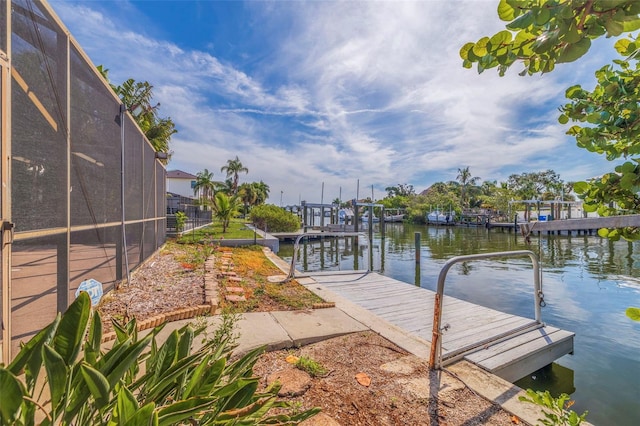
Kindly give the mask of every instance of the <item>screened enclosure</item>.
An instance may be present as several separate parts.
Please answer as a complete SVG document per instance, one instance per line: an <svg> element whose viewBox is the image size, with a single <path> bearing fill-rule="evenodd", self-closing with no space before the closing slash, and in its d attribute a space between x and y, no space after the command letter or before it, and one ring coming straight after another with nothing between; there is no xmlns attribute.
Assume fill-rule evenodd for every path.
<svg viewBox="0 0 640 426"><path fill-rule="evenodd" d="M25 341L50 322L74 300L76 291L81 282L91 278L102 283L105 292L127 278L130 271L154 253L165 240L165 168L130 115L64 26L45 2L25 0L0 0L0 92L1 110L0 131L2 135L0 170L2 180L0 201L2 242L2 266L1 273L2 362L9 360L15 355L21 341Z"/></svg>

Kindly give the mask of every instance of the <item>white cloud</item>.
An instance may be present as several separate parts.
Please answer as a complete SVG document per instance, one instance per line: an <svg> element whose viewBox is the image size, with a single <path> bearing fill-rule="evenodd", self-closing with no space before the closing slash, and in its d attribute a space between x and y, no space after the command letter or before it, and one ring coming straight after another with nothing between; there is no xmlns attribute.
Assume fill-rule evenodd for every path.
<svg viewBox="0 0 640 426"><path fill-rule="evenodd" d="M501 79L492 69L479 76L475 70L464 70L457 52L463 44L504 28L496 15L494 1L359 2L250 2L245 5L252 17L252 32L267 52L257 52L250 66L156 37L154 27L163 25L137 16L134 3L116 2L99 11L100 3L68 3L56 0L53 5L96 64L105 64L114 83L130 78L152 82L163 115L172 117L179 131L173 141L174 156L169 168L179 168L194 173L205 168L216 170L236 154L250 170L248 180L262 180L271 185L273 195L284 191L288 203L298 202L298 195L324 183L334 199L341 186L355 188L358 178L364 187L376 185L379 191L392 184L412 183L418 191L436 181L454 179L458 167L469 166L473 174L488 179L504 179L515 170L529 171L553 168L565 179L577 179L579 174L600 167L571 163L553 152L589 161L556 122L556 109L562 102L567 77L589 82L591 72L559 70L546 76L519 78L517 66ZM232 43L242 44L242 22ZM597 64L600 59L593 55L585 61Z"/></svg>

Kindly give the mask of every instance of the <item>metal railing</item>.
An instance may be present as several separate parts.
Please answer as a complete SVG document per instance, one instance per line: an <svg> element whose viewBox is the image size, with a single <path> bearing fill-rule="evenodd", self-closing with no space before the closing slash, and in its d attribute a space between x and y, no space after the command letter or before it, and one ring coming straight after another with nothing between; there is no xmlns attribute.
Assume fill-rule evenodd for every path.
<svg viewBox="0 0 640 426"><path fill-rule="evenodd" d="M296 239L294 245L293 253L291 261L289 273L283 282L287 282L291 280L295 277L295 266L297 259L297 254L300 241L304 238L310 236L319 237L356 237L363 236L367 239L369 247L369 251L371 251L371 241L364 232L332 232L312 233L307 232L299 235ZM369 260L369 270L372 270L373 266Z"/></svg>
<svg viewBox="0 0 640 426"><path fill-rule="evenodd" d="M541 307L545 305L542 289L540 264L538 257L534 252L527 250L517 250L519 251L497 252L458 256L449 259L442 268L438 278L434 304L434 312L432 336L429 364L430 369L442 368L442 330L441 323L445 281L447 273L453 265L461 262L494 258L529 256L533 264L534 304L535 313L534 321L518 328L461 348L449 354L450 358L455 356L459 358L466 353L490 343L502 340L506 338L524 333L544 326L541 320Z"/></svg>

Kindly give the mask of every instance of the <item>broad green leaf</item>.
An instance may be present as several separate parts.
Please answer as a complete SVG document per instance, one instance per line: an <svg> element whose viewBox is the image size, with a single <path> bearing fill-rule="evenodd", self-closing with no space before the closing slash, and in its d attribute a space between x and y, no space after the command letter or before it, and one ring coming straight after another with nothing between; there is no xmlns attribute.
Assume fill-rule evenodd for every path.
<svg viewBox="0 0 640 426"><path fill-rule="evenodd" d="M185 393L185 397L198 396L207 396L211 394L213 390L219 383L223 375L226 365L226 357L220 357L212 364L208 366L203 376L198 379L194 375L191 380L187 385L188 390Z"/></svg>
<svg viewBox="0 0 640 426"><path fill-rule="evenodd" d="M623 22L623 31L626 32L632 32L637 30L640 29L640 19L633 19L631 20L627 20ZM640 2L637 2L637 4L640 3Z"/></svg>
<svg viewBox="0 0 640 426"><path fill-rule="evenodd" d="M489 44L489 39L488 37L484 37L482 38L476 42L471 50L473 54L481 58L488 54L487 46L488 42Z"/></svg>
<svg viewBox="0 0 640 426"><path fill-rule="evenodd" d="M42 364L42 346L46 343L50 342L54 334L61 317L59 313L53 322L39 332L24 345L7 368L15 375L21 374L24 368L27 381L27 385L31 390Z"/></svg>
<svg viewBox="0 0 640 426"><path fill-rule="evenodd" d="M628 307L625 312L627 316L631 319L635 321L640 321L640 308L636 307Z"/></svg>
<svg viewBox="0 0 640 426"><path fill-rule="evenodd" d="M611 19L607 19L604 24L606 29L609 36L619 36L624 30L624 24L621 22L616 21Z"/></svg>
<svg viewBox="0 0 640 426"><path fill-rule="evenodd" d="M566 98L572 99L579 95L583 90L581 86L579 85L574 85L565 90L565 94Z"/></svg>
<svg viewBox="0 0 640 426"><path fill-rule="evenodd" d="M69 372L69 368L66 364L64 358L46 343L43 348L43 356L44 364L47 374L47 380L49 385L53 410L57 411L60 403L64 397L67 391L67 383Z"/></svg>
<svg viewBox="0 0 640 426"><path fill-rule="evenodd" d="M125 386L118 386L116 397L116 403L113 409L111 417L107 426L113 426L126 424L129 419L133 418L136 413L139 409L139 406L135 397L131 391ZM154 402L149 404L155 406Z"/></svg>
<svg viewBox="0 0 640 426"><path fill-rule="evenodd" d="M11 371L0 366L0 389L2 390L2 394L0 406L0 422L7 425L13 424L18 417L23 400L22 398L25 393L24 385L11 373Z"/></svg>
<svg viewBox="0 0 640 426"><path fill-rule="evenodd" d="M576 43L570 44L561 49L560 53L557 59L557 63L563 63L572 62L578 59L584 55L589 49L591 45L590 39L585 37Z"/></svg>
<svg viewBox="0 0 640 426"><path fill-rule="evenodd" d="M209 407L216 402L217 398L189 398L189 399L177 402L173 404L163 407L158 410L158 415L159 425L163 426L164 425L168 426L177 424L195 415L199 412Z"/></svg>
<svg viewBox="0 0 640 426"><path fill-rule="evenodd" d="M540 26L544 25L545 24L550 21L551 15L551 11L546 7L541 7L535 17L535 25Z"/></svg>
<svg viewBox="0 0 640 426"><path fill-rule="evenodd" d="M576 193L581 194L585 193L589 189L590 185L586 182L582 181L578 181L573 184L573 189Z"/></svg>
<svg viewBox="0 0 640 426"><path fill-rule="evenodd" d="M504 21L511 22L517 15L517 11L510 5L509 5L507 0L500 0L497 10L499 18Z"/></svg>
<svg viewBox="0 0 640 426"><path fill-rule="evenodd" d="M80 351L87 328L88 321L91 314L91 300L87 292L81 292L74 302L70 305L66 312L63 314L53 339L53 347L57 353L61 355L67 365L71 365L77 357Z"/></svg>
<svg viewBox="0 0 640 426"><path fill-rule="evenodd" d="M460 57L464 60L469 60L469 51L473 48L474 44L475 43L469 42L464 45L461 48L459 53Z"/></svg>
<svg viewBox="0 0 640 426"><path fill-rule="evenodd" d="M126 422L121 425L123 426L159 426L159 421L158 414L155 410L155 405L152 401L151 403L147 404L141 408L130 418Z"/></svg>
<svg viewBox="0 0 640 426"><path fill-rule="evenodd" d="M506 30L504 30L497 33L490 38L490 43L494 50L495 50L502 46L509 44L512 40L512 33Z"/></svg>
<svg viewBox="0 0 640 426"><path fill-rule="evenodd" d="M525 12L525 13L506 25L507 28L513 30L526 29L530 27L534 22L534 17L531 11Z"/></svg>
<svg viewBox="0 0 640 426"><path fill-rule="evenodd" d="M100 354L102 335L102 321L98 311L95 311L91 319L88 336L84 346L84 358L90 365L94 365Z"/></svg>
<svg viewBox="0 0 640 426"><path fill-rule="evenodd" d="M626 162L616 167L616 171L623 173L634 173L636 169L636 165L630 162Z"/></svg>
<svg viewBox="0 0 640 426"><path fill-rule="evenodd" d="M625 56L629 55L632 52L629 52L629 46L632 42L628 39L623 38L616 41L614 45L615 49L617 50L620 55Z"/></svg>
<svg viewBox="0 0 640 426"><path fill-rule="evenodd" d="M565 125L563 124L567 124L569 122L569 118L565 114L561 114L558 119L559 123Z"/></svg>
<svg viewBox="0 0 640 426"><path fill-rule="evenodd" d="M607 238L609 234L609 230L606 228L602 228L598 229L598 235L603 238Z"/></svg>
<svg viewBox="0 0 640 426"><path fill-rule="evenodd" d="M95 400L96 408L101 409L107 405L110 401L110 387L106 377L86 363L82 363L80 367L81 373L86 384Z"/></svg>

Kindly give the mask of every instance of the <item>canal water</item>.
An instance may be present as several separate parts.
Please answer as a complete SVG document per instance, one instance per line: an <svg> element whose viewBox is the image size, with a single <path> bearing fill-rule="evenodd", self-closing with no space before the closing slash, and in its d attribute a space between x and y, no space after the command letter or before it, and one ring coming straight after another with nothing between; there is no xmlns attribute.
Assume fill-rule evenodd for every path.
<svg viewBox="0 0 640 426"><path fill-rule="evenodd" d="M390 277L435 291L438 274L445 262L453 256L490 252L529 249L539 254L543 273L542 284L546 305L542 310L542 318L547 324L575 332L574 354L564 356L552 365L516 382L520 387L540 390L549 389L553 394L568 393L576 404L571 408L580 413L588 409L587 421L597 425L640 425L640 322L631 321L624 312L628 306L640 306L640 243L614 242L594 236L532 236L530 245L518 234L476 227L442 227L402 224L386 224L385 239L381 237L376 223L370 250L367 238L348 238L313 240L301 244L297 256L297 269L306 271L372 269ZM505 312L534 318L533 275L530 258L476 261L453 265L446 278L445 294ZM292 244L281 244L278 255L290 261L293 251ZM420 233L420 264L416 262L415 233Z"/></svg>

